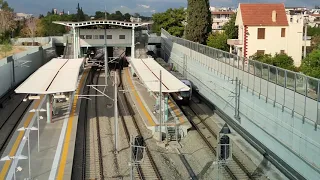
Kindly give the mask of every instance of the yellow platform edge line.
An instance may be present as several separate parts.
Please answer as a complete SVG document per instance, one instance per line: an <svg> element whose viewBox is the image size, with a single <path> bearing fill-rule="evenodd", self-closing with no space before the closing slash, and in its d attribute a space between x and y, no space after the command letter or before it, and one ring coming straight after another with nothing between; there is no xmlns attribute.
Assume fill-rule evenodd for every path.
<svg viewBox="0 0 320 180"><path fill-rule="evenodd" d="M181 124L185 122L182 115L181 116L182 113L180 109L178 108L174 110L173 110L176 116L178 117ZM168 103L169 101L169 106L172 110L172 108L176 106L175 105L169 98Z"/></svg>
<svg viewBox="0 0 320 180"><path fill-rule="evenodd" d="M67 130L64 141L63 148L59 165L59 167L56 180L57 179L62 180L64 176L66 163L67 158L68 154L69 145L72 131L73 126L73 122L76 110L78 100L78 96L74 96L74 98L71 111L69 117L68 121ZM78 88L75 94L78 95L79 95L81 89L83 85L84 80L88 73L88 69L86 69L80 80L78 87Z"/></svg>
<svg viewBox="0 0 320 180"><path fill-rule="evenodd" d="M20 144L23 138L25 132L24 131L20 131L13 145L9 154L9 156L13 156L15 155ZM0 179L5 179L5 177L7 174L12 160L7 160L9 161L5 161L5 163L0 174ZM30 112L26 120L23 125L23 127L27 128L29 125L35 113L34 112ZM37 109L44 96L45 95L41 95L39 100L36 100L34 105L33 108L33 109Z"/></svg>
<svg viewBox="0 0 320 180"><path fill-rule="evenodd" d="M127 67L125 71L126 78L129 83L130 88L132 91L140 108L141 108L148 121L149 125L153 126L157 125L156 124L153 120L151 116L143 104L140 98L140 97L135 89L131 78L130 79L129 70Z"/></svg>

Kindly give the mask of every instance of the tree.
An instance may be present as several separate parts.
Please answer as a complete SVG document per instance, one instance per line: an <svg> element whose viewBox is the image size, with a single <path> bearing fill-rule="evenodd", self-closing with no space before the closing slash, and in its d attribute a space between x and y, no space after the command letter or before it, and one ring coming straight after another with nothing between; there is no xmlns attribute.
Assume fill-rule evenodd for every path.
<svg viewBox="0 0 320 180"><path fill-rule="evenodd" d="M95 14L94 18L97 19L105 19L105 12L100 11L96 11ZM107 15L109 15L108 12Z"/></svg>
<svg viewBox="0 0 320 180"><path fill-rule="evenodd" d="M0 0L1 9L0 7L0 9L6 11L12 12L15 10L13 8L9 7L9 5L7 1Z"/></svg>
<svg viewBox="0 0 320 180"><path fill-rule="evenodd" d="M140 17L140 14L138 13L134 13L133 17L138 18Z"/></svg>
<svg viewBox="0 0 320 180"><path fill-rule="evenodd" d="M314 27L308 26L307 33L308 36L313 36L320 35L320 27Z"/></svg>
<svg viewBox="0 0 320 180"><path fill-rule="evenodd" d="M6 57L8 52L9 52L13 49L11 44L9 40L7 40L2 44L1 48L1 52L4 52L4 56Z"/></svg>
<svg viewBox="0 0 320 180"><path fill-rule="evenodd" d="M124 21L130 22L131 15L128 13L126 13L122 16L124 16Z"/></svg>
<svg viewBox="0 0 320 180"><path fill-rule="evenodd" d="M229 49L228 44L227 46L227 41L228 37L226 33L224 32L218 33L220 32L214 32L210 34L207 40L206 44L211 47L225 51L228 51Z"/></svg>
<svg viewBox="0 0 320 180"><path fill-rule="evenodd" d="M1 9L0 14L0 43L10 38L10 34L14 29L16 25L15 21L14 20L13 9L9 7L7 2L5 1L0 0Z"/></svg>
<svg viewBox="0 0 320 180"><path fill-rule="evenodd" d="M292 70L292 71L296 70L295 66L294 65L294 61L291 56L288 56L288 55L284 53L280 54L276 54L273 56L270 54L257 54L257 53L251 56L250 55L250 59L256 60L261 62L264 63L279 67L285 69Z"/></svg>
<svg viewBox="0 0 320 180"><path fill-rule="evenodd" d="M294 71L295 70L294 61L291 56L286 55L288 54L283 53L281 54L275 54L275 56L273 58L273 65L281 68L290 70Z"/></svg>
<svg viewBox="0 0 320 180"><path fill-rule="evenodd" d="M228 39L238 39L238 26L235 25L236 15L237 14L232 14L234 15L231 15L230 19L222 28L225 32L228 37Z"/></svg>
<svg viewBox="0 0 320 180"><path fill-rule="evenodd" d="M76 15L78 23L80 21L85 21L86 19L86 17L82 9L82 6L81 8L78 2L77 10L77 14Z"/></svg>
<svg viewBox="0 0 320 180"><path fill-rule="evenodd" d="M60 36L67 32L67 28L61 25L57 25L52 23L54 21L73 21L71 22L77 21L77 18L75 14L70 14L72 15L50 15L45 17L41 19L40 25L42 26L41 34L45 36Z"/></svg>
<svg viewBox="0 0 320 180"><path fill-rule="evenodd" d="M152 15L153 24L152 27L153 32L160 34L162 28L169 32L171 34L178 37L182 37L184 30L184 26L182 22L185 20L186 13L184 9L184 8L173 9L171 8L166 11L167 12L160 13L156 13Z"/></svg>
<svg viewBox="0 0 320 180"><path fill-rule="evenodd" d="M188 0L187 19L186 34L186 38L191 41L197 42L203 44L205 44L208 36L211 31L212 25L211 13L209 9L210 8L208 0Z"/></svg>
<svg viewBox="0 0 320 180"><path fill-rule="evenodd" d="M255 53L254 55L250 56L250 59L256 60L261 62L264 63L268 64L273 65L273 58L271 54L259 54Z"/></svg>
<svg viewBox="0 0 320 180"><path fill-rule="evenodd" d="M21 31L21 35L24 37L31 37L34 45L34 37L38 37L43 36L43 27L41 23L41 20L36 18L31 18L27 20L26 20L25 24L22 30Z"/></svg>
<svg viewBox="0 0 320 180"><path fill-rule="evenodd" d="M307 75L312 77L319 78L320 78L320 49L315 49L309 54L308 55L305 59L302 60L302 63L300 68L301 72L302 72Z"/></svg>

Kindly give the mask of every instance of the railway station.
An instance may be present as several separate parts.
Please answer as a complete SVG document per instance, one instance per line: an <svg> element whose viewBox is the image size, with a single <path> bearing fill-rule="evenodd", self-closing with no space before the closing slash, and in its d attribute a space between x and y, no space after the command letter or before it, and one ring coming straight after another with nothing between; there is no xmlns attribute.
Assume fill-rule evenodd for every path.
<svg viewBox="0 0 320 180"><path fill-rule="evenodd" d="M6 80L0 80L1 89L0 132L0 179L170 179L319 179L320 154L319 127L319 95L309 90L311 80L320 87L319 81L303 75L295 74L294 89L288 87L288 74L293 72L285 71L285 77L281 77L278 72L283 70L262 63L257 69L257 62L173 36L162 28L161 37L155 38L148 33L148 26L153 23L136 23L108 20L94 20L82 22L53 22L72 29L65 39L64 53L57 55L54 41L35 52L25 53L22 58L8 60L0 66L0 73ZM278 83L281 78L285 81L285 86ZM271 69L276 69L277 74L272 74ZM271 79L276 75L276 83ZM302 93L298 90L305 89Z"/></svg>

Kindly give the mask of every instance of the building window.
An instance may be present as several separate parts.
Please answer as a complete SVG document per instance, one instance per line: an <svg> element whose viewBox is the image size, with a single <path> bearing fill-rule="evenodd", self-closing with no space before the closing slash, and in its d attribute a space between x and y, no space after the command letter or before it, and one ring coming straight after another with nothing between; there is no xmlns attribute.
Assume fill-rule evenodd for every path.
<svg viewBox="0 0 320 180"><path fill-rule="evenodd" d="M86 35L86 39L92 39L92 35Z"/></svg>
<svg viewBox="0 0 320 180"><path fill-rule="evenodd" d="M258 28L258 34L257 39L265 39L265 28Z"/></svg>
<svg viewBox="0 0 320 180"><path fill-rule="evenodd" d="M107 35L107 39L112 39L112 35Z"/></svg>
<svg viewBox="0 0 320 180"><path fill-rule="evenodd" d="M281 37L285 37L286 35L286 28L281 28Z"/></svg>
<svg viewBox="0 0 320 180"><path fill-rule="evenodd" d="M119 39L125 39L125 35L119 35Z"/></svg>
<svg viewBox="0 0 320 180"><path fill-rule="evenodd" d="M280 54L285 54L285 50L280 50Z"/></svg>
<svg viewBox="0 0 320 180"><path fill-rule="evenodd" d="M257 53L255 54L260 55L264 55L265 54L265 50L257 50Z"/></svg>
<svg viewBox="0 0 320 180"><path fill-rule="evenodd" d="M104 35L99 35L99 39L104 39Z"/></svg>

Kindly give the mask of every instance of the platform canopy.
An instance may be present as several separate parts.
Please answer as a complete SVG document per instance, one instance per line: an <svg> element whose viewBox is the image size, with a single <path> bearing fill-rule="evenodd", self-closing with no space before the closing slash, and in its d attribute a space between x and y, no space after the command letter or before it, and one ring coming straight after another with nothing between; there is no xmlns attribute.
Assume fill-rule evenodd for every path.
<svg viewBox="0 0 320 180"><path fill-rule="evenodd" d="M129 59L130 65L134 68L135 72L147 88L150 91L155 92L159 92L160 90L160 71L161 69L162 77L162 92L167 92L167 93L184 91L188 91L191 89L190 88L165 69L160 65L153 59L152 58L142 59L138 59L132 58L134 59Z"/></svg>
<svg viewBox="0 0 320 180"><path fill-rule="evenodd" d="M83 62L83 59L57 59L55 58L50 61L41 67L35 72L16 89L15 90L16 93L37 94L50 94L75 91L77 88L77 82L80 68Z"/></svg>
<svg viewBox="0 0 320 180"><path fill-rule="evenodd" d="M151 22L128 22L113 20L91 20L91 21L73 22L55 21L53 21L54 24L65 25L63 26L74 27L80 27L96 25L112 25L126 27L136 27L145 26L153 23Z"/></svg>

